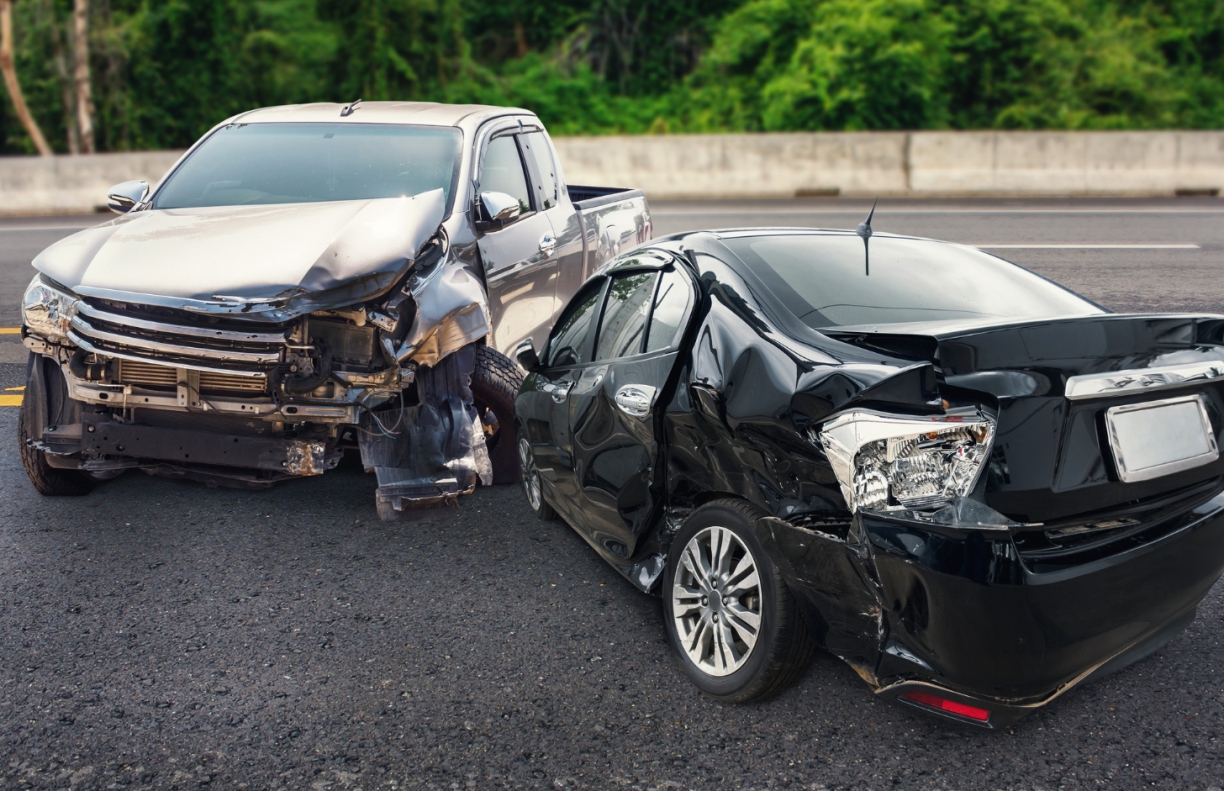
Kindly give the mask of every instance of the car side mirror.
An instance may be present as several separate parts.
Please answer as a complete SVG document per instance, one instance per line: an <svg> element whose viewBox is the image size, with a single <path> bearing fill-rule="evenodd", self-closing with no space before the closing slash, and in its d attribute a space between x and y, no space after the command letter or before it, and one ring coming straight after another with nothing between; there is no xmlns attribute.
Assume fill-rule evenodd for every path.
<svg viewBox="0 0 1224 791"><path fill-rule="evenodd" d="M526 371L531 372L538 370L542 366L532 340L529 338L520 343L515 350L515 356L520 366Z"/></svg>
<svg viewBox="0 0 1224 791"><path fill-rule="evenodd" d="M149 183L140 179L121 183L110 188L107 197L107 206L111 211L121 214L128 212L144 200L149 191Z"/></svg>
<svg viewBox="0 0 1224 791"><path fill-rule="evenodd" d="M498 230L523 216L523 208L519 200L508 194L494 191L480 193L481 221L477 222L478 230Z"/></svg>

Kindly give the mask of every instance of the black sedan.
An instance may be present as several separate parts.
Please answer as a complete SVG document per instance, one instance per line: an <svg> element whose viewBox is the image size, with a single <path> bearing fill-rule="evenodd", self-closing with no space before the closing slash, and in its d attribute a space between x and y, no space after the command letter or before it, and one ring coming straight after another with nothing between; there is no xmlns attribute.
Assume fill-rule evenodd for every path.
<svg viewBox="0 0 1224 791"><path fill-rule="evenodd" d="M962 722L997 729L1077 685L1156 651L1186 627L1224 567L1224 463L1217 448L1224 425L1224 315L1114 314L1036 274L976 249L937 241L876 234L865 223L857 232L765 229L689 233L660 240L620 257L584 285L562 314L541 354L525 341L517 358L529 372L515 404L518 443L528 501L540 518L561 516L633 585L663 597L666 629L689 677L702 691L725 701L746 701L777 692L802 673L816 646L848 662L877 694Z"/></svg>

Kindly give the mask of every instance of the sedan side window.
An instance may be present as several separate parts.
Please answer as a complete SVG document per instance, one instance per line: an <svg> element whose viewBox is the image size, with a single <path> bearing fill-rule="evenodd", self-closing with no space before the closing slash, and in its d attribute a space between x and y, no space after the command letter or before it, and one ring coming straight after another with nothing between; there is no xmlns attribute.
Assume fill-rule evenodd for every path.
<svg viewBox="0 0 1224 791"><path fill-rule="evenodd" d="M664 273L652 313L646 351L651 352L667 349L675 345L683 331L685 319L693 300L692 287L685 276L675 269Z"/></svg>
<svg viewBox="0 0 1224 791"><path fill-rule="evenodd" d="M481 193L490 192L498 192L506 194L518 200L523 214L531 211L530 195L524 165L513 135L493 138L487 145L481 167L479 189Z"/></svg>
<svg viewBox="0 0 1224 791"><path fill-rule="evenodd" d="M555 327L548 349L548 367L553 367L583 364L589 360L589 338L598 314L599 299L602 294L603 279L589 283L574 299Z"/></svg>
<svg viewBox="0 0 1224 791"><path fill-rule="evenodd" d="M614 278L609 289L609 296L600 327L597 344L596 360L605 360L638 354L642 351L651 304L659 276L656 271L620 275Z"/></svg>

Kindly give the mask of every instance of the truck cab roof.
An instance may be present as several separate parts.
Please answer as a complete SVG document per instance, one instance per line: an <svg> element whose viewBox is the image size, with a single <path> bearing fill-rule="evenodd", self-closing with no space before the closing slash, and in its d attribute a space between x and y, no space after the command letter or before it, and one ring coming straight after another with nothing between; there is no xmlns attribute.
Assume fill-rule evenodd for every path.
<svg viewBox="0 0 1224 791"><path fill-rule="evenodd" d="M525 109L463 104L447 104L431 102L361 101L350 112L346 112L353 105L338 103L315 103L261 108L234 116L227 123L322 122L372 123L456 127L472 130L491 118L507 116L535 116L532 112Z"/></svg>

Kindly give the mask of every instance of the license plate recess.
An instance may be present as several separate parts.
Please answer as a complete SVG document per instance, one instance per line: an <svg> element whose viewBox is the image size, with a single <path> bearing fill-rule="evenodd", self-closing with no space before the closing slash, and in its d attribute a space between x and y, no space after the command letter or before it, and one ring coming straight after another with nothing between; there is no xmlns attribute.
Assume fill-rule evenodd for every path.
<svg viewBox="0 0 1224 791"><path fill-rule="evenodd" d="M1106 425L1109 442L1120 479L1124 482L1144 481L1211 463L1219 457L1218 447L1202 395L1192 395L1108 408L1106 415Z"/></svg>

